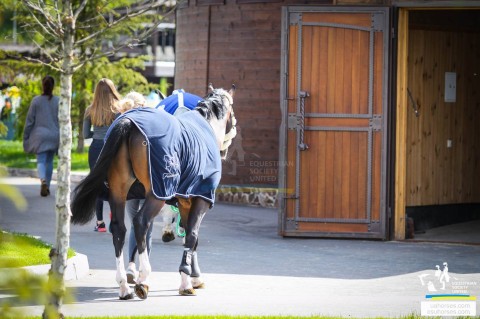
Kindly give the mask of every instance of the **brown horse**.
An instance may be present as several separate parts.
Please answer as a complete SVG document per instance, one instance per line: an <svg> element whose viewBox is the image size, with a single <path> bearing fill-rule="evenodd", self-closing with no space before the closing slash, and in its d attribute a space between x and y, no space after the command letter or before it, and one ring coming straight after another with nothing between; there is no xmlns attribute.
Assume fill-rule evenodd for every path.
<svg viewBox="0 0 480 319"><path fill-rule="evenodd" d="M123 248L127 229L124 221L126 200L132 198L145 198L145 203L132 221L134 226L139 255L139 275L134 290L139 298L146 300L149 288L148 278L152 270L146 248L146 232L155 217L167 201L176 201L183 221L186 233L184 251L179 269L181 276L180 295L195 295L195 288L204 288L196 253L201 222L207 211L214 203L215 190L219 183L221 174L221 163L236 132L233 105L234 85L228 92L222 89L214 89L210 86L211 91L192 111L182 114L177 118L157 109L137 109L129 111L117 118L110 128L104 146L95 166L89 174L75 189L71 207L73 224L85 224L93 218L95 199L99 194L106 193L112 210L111 229L116 258L117 270L116 279L120 287L119 298L123 300L134 298L131 289L127 283L123 254Z"/></svg>

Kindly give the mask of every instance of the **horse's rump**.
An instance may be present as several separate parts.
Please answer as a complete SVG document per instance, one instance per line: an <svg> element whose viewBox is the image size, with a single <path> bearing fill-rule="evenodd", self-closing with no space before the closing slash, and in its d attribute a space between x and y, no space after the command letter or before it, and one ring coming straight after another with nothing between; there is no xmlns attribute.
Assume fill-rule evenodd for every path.
<svg viewBox="0 0 480 319"><path fill-rule="evenodd" d="M121 116L112 124L113 128L117 121L127 118L132 121L147 141L148 168L153 195L158 199L167 200L177 196L184 197L199 196L213 204L215 191L221 177L221 162L218 147L215 142L215 136L210 126L198 112L186 112L177 119L163 110L146 108L130 110ZM137 182L132 187L127 198L140 198L142 190Z"/></svg>
<svg viewBox="0 0 480 319"><path fill-rule="evenodd" d="M104 198L108 199L108 190L105 184L107 178L108 170L121 145L126 142L129 136L132 125L131 121L127 120L117 121L115 127L110 129L111 134L107 140L100 154L94 167L90 172L74 189L72 199L71 206L72 216L71 221L75 224L84 224L91 220L95 214L95 204L97 198Z"/></svg>

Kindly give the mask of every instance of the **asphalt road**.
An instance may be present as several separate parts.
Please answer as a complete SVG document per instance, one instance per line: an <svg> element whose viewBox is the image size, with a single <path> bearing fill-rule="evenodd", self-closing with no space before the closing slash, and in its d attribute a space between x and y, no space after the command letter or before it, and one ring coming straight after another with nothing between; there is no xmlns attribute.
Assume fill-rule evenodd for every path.
<svg viewBox="0 0 480 319"><path fill-rule="evenodd" d="M447 261L452 278L477 283L468 289L473 296L480 293L480 246L382 241L298 238L283 238L277 234L278 211L274 209L218 204L207 214L202 224L198 250L201 269L208 280L207 289L200 291L196 298L179 297L177 291L180 280L178 272L183 247L180 238L166 244L161 241L161 229L155 224L153 247L150 259L154 273L152 277L159 287L153 287L147 301L118 302L115 280L115 261L111 234L93 232L94 221L87 225L71 227L71 247L88 257L90 272L87 277L67 282L70 287L76 287L77 304L65 306L65 313L72 315L198 314L263 315L276 314L295 315L396 316L420 312L420 304L428 290L420 283L419 276L432 273L437 265ZM0 197L0 225L2 229L35 235L50 243L55 242L54 196L43 198L39 196L39 186L36 179L21 177L4 178L5 183L18 186L30 205L26 212L19 212L4 198ZM39 307L28 307L29 313L39 313ZM105 205L105 216L108 216L108 205Z"/></svg>

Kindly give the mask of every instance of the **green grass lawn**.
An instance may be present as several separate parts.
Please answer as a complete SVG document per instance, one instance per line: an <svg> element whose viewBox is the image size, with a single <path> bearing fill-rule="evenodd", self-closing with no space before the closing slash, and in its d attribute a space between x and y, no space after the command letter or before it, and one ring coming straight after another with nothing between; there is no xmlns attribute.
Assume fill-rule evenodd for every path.
<svg viewBox="0 0 480 319"><path fill-rule="evenodd" d="M164 316L142 316L108 317L81 317L84 319L106 319L110 318L121 319L246 319L250 318L261 319L341 319L347 317L338 317L316 316L256 316L237 316L215 315L203 316L205 315L187 316L166 315ZM389 319L418 319L425 318L418 315L413 315L409 316L388 318ZM27 317L24 319L32 319L35 317ZM348 317L348 319L355 319L355 317ZM374 319L383 319L381 316ZM429 317L432 318L440 318L438 317ZM473 317L474 318L480 318L478 317ZM471 319L472 317L468 317Z"/></svg>
<svg viewBox="0 0 480 319"><path fill-rule="evenodd" d="M50 245L29 235L25 234L11 233L0 231L0 268L5 267L20 267L37 265L50 264L49 253L51 249ZM68 250L68 258L73 257L76 253L71 249Z"/></svg>
<svg viewBox="0 0 480 319"><path fill-rule="evenodd" d="M33 154L28 154L24 153L23 149L23 145L21 141L12 141L0 140L0 163L5 166L11 168L19 168L36 169L36 156ZM79 154L72 150L71 157L71 171L89 171L88 160L88 147L86 147L84 153ZM57 167L58 157L55 157L54 162L54 167Z"/></svg>

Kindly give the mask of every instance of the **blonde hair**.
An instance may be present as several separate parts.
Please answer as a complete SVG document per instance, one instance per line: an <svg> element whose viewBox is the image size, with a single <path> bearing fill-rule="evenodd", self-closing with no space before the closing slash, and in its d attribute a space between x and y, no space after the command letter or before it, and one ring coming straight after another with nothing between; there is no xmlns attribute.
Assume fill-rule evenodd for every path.
<svg viewBox="0 0 480 319"><path fill-rule="evenodd" d="M109 126L113 122L115 118L115 114L118 113L118 103L121 98L121 96L116 89L115 86L111 80L104 78L102 78L97 84L95 89L93 101L91 105L87 109L85 113L85 117L90 116L91 122L94 126Z"/></svg>
<svg viewBox="0 0 480 319"><path fill-rule="evenodd" d="M129 93L119 102L118 107L119 112L123 113L133 108L146 107L146 101L145 97L141 94L137 92L133 91Z"/></svg>

